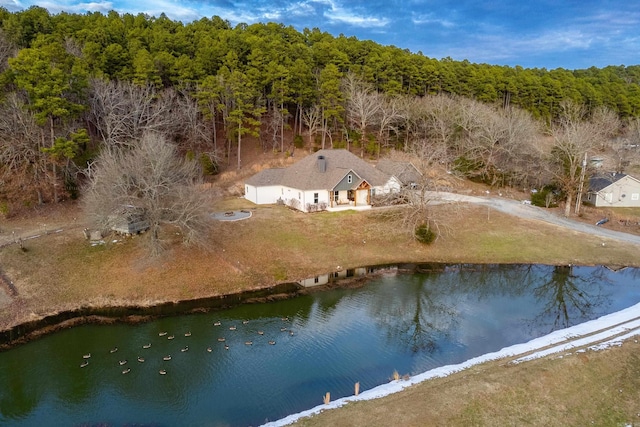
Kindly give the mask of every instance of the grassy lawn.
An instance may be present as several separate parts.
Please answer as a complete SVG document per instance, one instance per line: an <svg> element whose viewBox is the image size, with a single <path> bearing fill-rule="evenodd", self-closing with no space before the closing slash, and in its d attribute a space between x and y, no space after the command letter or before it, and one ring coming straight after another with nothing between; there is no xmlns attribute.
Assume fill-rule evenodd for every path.
<svg viewBox="0 0 640 427"><path fill-rule="evenodd" d="M250 208L254 216L247 220L232 222L214 222L206 247L183 247L173 230L165 230L169 249L158 259L150 259L145 255L145 235L130 238L108 237L105 245L92 247L83 239L80 226L25 242L25 252L14 245L0 249L0 267L15 284L19 294L11 307L0 307L0 327L4 328L43 315L72 307L111 304L148 304L224 294L271 285L283 281L293 281L332 271L338 266L345 268L399 262L428 262L586 264L639 265L638 247L611 241L602 246L603 240L543 223L523 220L497 212L487 215L486 209L470 205L441 205L433 207L433 218L440 225L440 238L433 244L427 247L416 242L385 214L376 211L305 214L280 206L254 207L247 201L235 198L223 201L215 210Z"/></svg>

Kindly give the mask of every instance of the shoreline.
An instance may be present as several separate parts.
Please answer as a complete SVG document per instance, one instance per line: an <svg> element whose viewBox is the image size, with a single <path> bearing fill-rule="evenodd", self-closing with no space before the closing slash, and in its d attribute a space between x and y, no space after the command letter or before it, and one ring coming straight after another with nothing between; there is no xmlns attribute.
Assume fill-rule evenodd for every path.
<svg viewBox="0 0 640 427"><path fill-rule="evenodd" d="M135 324L151 321L161 317L183 315L208 312L214 310L221 310L243 304L255 304L291 298L300 295L303 288L299 287L296 283L286 282L278 284L225 295L203 297L174 301L161 301L148 305L108 305L92 307L80 306L74 309L60 311L31 321L20 323L0 331L0 351L6 351L34 340L61 330L86 324L109 324L122 323Z"/></svg>
<svg viewBox="0 0 640 427"><path fill-rule="evenodd" d="M283 427L320 414L328 410L337 409L356 402L375 400L387 397L421 383L439 378L444 378L487 362L502 361L506 364L517 365L521 363L547 357L561 358L576 353L583 353L587 351L599 351L615 346L620 346L623 342L640 334L640 303L625 309L567 328L554 331L544 336L530 340L524 343L516 344L455 364L438 367L408 378L403 378L366 390L359 394L344 397L280 419L262 424L261 427Z"/></svg>
<svg viewBox="0 0 640 427"><path fill-rule="evenodd" d="M0 352L9 350L58 331L87 324L114 324L118 323L135 324L152 321L162 317L177 316L221 310L245 304L257 304L293 298L307 294L338 288L361 287L371 279L386 273L392 268L396 274L408 274L422 272L441 272L450 266L510 265L525 264L519 263L406 262L408 263L388 263L342 270L366 269L367 273L356 276L334 277L335 271L322 274L330 277L328 283L307 287L298 282L284 282L223 295L206 296L174 301L160 301L146 305L139 304L123 305L80 306L67 310L63 310L0 330ZM584 264L574 265L584 267L592 267L597 265ZM551 265L553 264L535 263L537 265Z"/></svg>

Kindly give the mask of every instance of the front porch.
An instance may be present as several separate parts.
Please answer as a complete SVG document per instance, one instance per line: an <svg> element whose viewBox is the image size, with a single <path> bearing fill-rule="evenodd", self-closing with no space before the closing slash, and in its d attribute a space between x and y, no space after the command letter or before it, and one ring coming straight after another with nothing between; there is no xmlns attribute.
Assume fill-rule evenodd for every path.
<svg viewBox="0 0 640 427"><path fill-rule="evenodd" d="M336 212L350 210L362 211L371 209L373 207L370 205L358 205L344 204L340 204L342 205L327 206L326 211L331 212Z"/></svg>

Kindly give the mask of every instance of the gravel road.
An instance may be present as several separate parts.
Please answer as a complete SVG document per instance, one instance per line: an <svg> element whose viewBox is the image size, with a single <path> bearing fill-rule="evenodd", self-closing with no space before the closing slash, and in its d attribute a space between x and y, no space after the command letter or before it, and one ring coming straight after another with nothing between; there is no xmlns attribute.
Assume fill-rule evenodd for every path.
<svg viewBox="0 0 640 427"><path fill-rule="evenodd" d="M451 202L475 203L502 212L519 217L532 220L538 220L577 231L605 238L617 240L637 245L640 245L640 236L612 230L558 216L551 212L541 208L532 205L524 204L520 201L495 197L486 197L470 196L453 193L441 192L428 192L428 196L436 203Z"/></svg>

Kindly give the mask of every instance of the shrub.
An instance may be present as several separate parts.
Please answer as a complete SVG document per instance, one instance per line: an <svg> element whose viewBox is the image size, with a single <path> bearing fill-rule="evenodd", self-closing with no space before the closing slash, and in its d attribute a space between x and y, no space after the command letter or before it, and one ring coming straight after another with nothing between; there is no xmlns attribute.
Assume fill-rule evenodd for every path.
<svg viewBox="0 0 640 427"><path fill-rule="evenodd" d="M7 202L0 202L0 215L6 217L10 216L9 215L9 206Z"/></svg>
<svg viewBox="0 0 640 427"><path fill-rule="evenodd" d="M557 207L556 196L556 189L552 186L544 186L541 190L531 194L531 202L534 206L550 208L551 207Z"/></svg>
<svg viewBox="0 0 640 427"><path fill-rule="evenodd" d="M203 152L200 156L200 163L204 174L209 175L216 175L218 172L218 165L212 160L210 156Z"/></svg>
<svg viewBox="0 0 640 427"><path fill-rule="evenodd" d="M426 244L430 244L434 242L437 236L435 232L431 229L429 225L425 223L417 226L415 230L415 238L420 242Z"/></svg>
<svg viewBox="0 0 640 427"><path fill-rule="evenodd" d="M302 135L298 134L296 134L293 141L294 145L295 148L302 149L304 146L304 141Z"/></svg>

